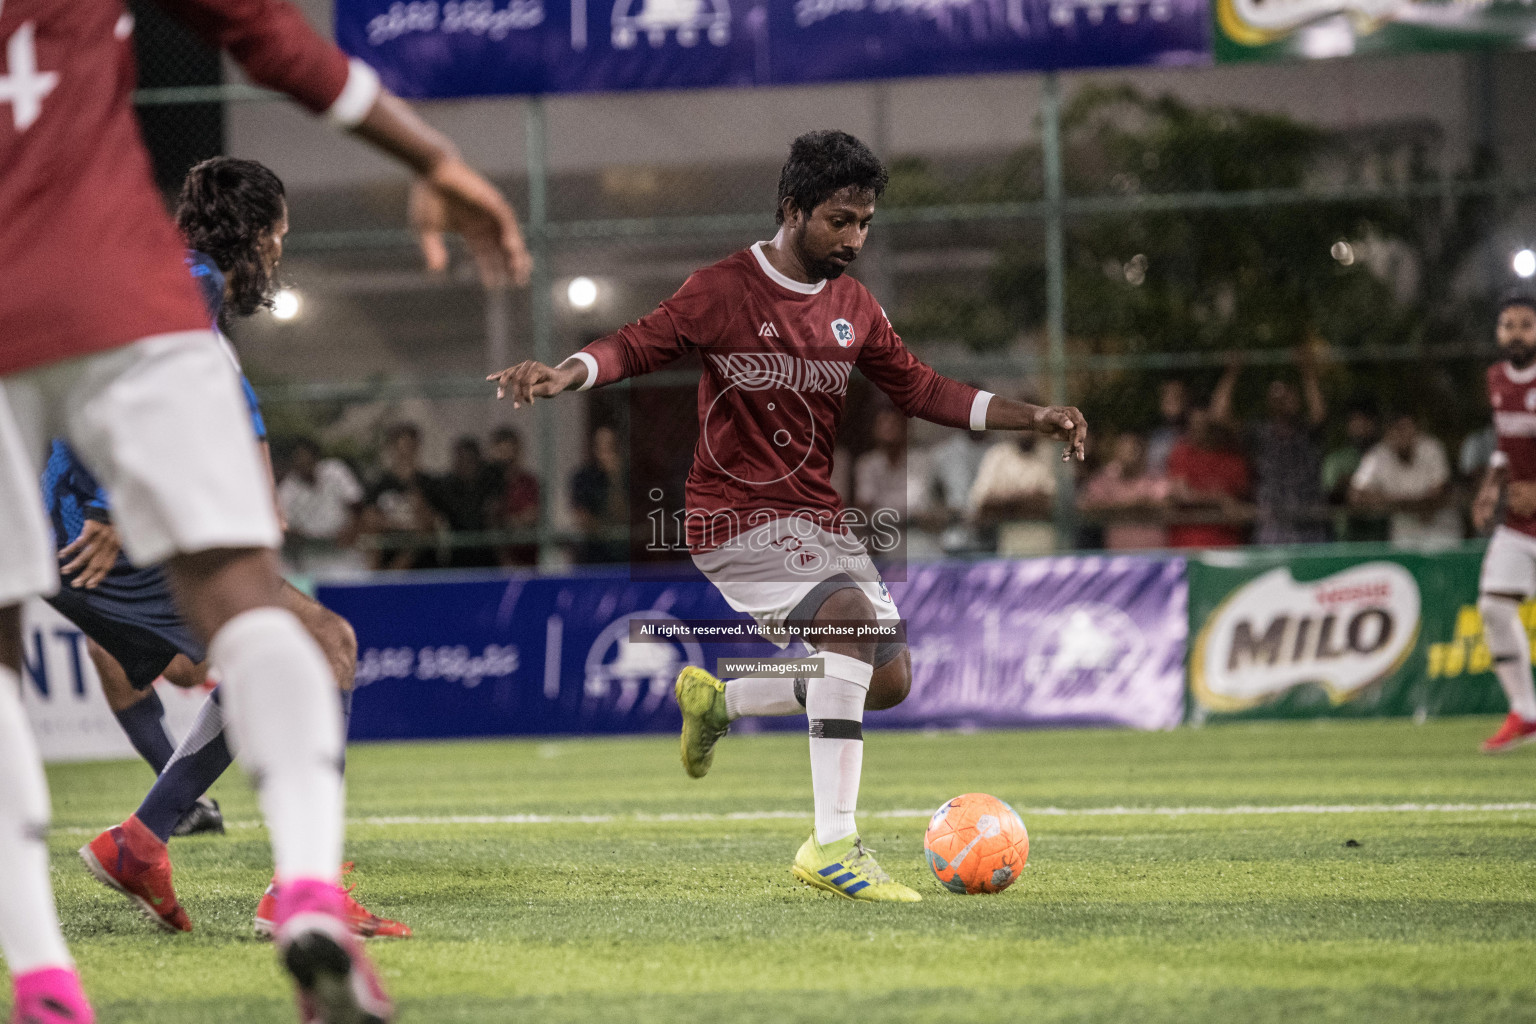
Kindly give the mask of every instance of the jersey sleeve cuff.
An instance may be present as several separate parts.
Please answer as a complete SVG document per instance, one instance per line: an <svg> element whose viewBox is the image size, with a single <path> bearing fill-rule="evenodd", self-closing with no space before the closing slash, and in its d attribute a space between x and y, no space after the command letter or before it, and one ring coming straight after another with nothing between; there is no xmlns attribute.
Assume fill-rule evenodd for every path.
<svg viewBox="0 0 1536 1024"><path fill-rule="evenodd" d="M376 71L361 59L354 57L349 59L347 78L341 92L326 111L326 117L333 123L344 128L353 128L362 122L371 110L382 89L382 84Z"/></svg>
<svg viewBox="0 0 1536 1024"><path fill-rule="evenodd" d="M587 370L586 380L576 389L580 391L589 390L597 380L599 373L598 361L592 355L584 351L578 351L571 357L583 363Z"/></svg>
<svg viewBox="0 0 1536 1024"><path fill-rule="evenodd" d="M973 431L986 431L986 415L993 393L982 391L978 391L973 400L969 420L969 428Z"/></svg>

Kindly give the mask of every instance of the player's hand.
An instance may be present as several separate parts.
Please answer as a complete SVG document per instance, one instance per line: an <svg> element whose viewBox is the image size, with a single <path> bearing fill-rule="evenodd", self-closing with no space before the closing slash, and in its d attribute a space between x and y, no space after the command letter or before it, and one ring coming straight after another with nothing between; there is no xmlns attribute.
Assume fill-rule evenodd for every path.
<svg viewBox="0 0 1536 1024"><path fill-rule="evenodd" d="M429 271L439 272L447 268L448 255L443 232L454 231L463 237L474 255L482 283L489 288L509 280L520 287L528 285L533 265L511 207L491 183L457 157L441 160L432 171L414 182L409 196L409 216Z"/></svg>
<svg viewBox="0 0 1536 1024"><path fill-rule="evenodd" d="M116 562L121 546L114 526L110 523L87 519L79 536L60 551L61 573L64 577L75 576L70 582L72 588L93 589L103 580Z"/></svg>
<svg viewBox="0 0 1536 1024"><path fill-rule="evenodd" d="M575 361L553 368L539 362L528 360L495 374L488 375L486 380L497 382L497 399L504 398L510 391L515 409L525 403L530 404L537 398L550 397L569 389L582 381L587 373L587 366Z"/></svg>
<svg viewBox="0 0 1536 1024"><path fill-rule="evenodd" d="M1508 484L1507 491L1507 507L1512 514L1525 516L1536 513L1536 481L1513 481Z"/></svg>
<svg viewBox="0 0 1536 1024"><path fill-rule="evenodd" d="M1034 417L1034 427L1037 432L1054 439L1068 442L1062 454L1062 461L1083 460L1085 456L1085 445L1087 434L1086 420L1076 407L1047 406L1037 408Z"/></svg>

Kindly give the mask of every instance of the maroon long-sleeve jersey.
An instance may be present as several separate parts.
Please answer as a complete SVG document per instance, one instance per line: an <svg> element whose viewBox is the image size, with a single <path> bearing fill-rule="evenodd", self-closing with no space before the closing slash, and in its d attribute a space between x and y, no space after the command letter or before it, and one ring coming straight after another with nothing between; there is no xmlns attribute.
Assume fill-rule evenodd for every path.
<svg viewBox="0 0 1536 1024"><path fill-rule="evenodd" d="M841 277L811 285L792 280L772 267L759 244L693 274L676 294L643 319L587 346L577 357L588 363L587 388L654 371L691 350L700 351L704 369L698 388L699 439L686 485L686 539L694 552L709 551L744 530L779 517L797 515L836 529L843 506L831 482L833 453L851 371L855 366L906 414L950 426L982 429L990 395L939 374L907 350L878 303L855 278Z"/></svg>
<svg viewBox="0 0 1536 1024"><path fill-rule="evenodd" d="M183 262L184 247L156 189L130 101L136 77L131 44L132 20L121 0L0 0L0 351L0 375L121 345L147 336L208 326L203 304ZM256 82L289 94L315 112L329 111L347 123L360 119L377 93L377 78L315 33L296 9L281 0L160 0L162 6L211 45L228 51Z"/></svg>
<svg viewBox="0 0 1536 1024"><path fill-rule="evenodd" d="M1536 481L1536 365L1519 371L1506 361L1491 366L1487 372L1487 384L1497 442L1496 460L1507 466L1509 481ZM1512 511L1506 514L1505 526L1531 536L1536 536L1536 515L1518 515Z"/></svg>

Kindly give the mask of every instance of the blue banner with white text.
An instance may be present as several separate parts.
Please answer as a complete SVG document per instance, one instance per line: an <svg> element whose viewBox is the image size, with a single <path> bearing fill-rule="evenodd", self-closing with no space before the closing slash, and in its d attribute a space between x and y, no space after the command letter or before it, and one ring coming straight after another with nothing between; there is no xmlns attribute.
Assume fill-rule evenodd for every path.
<svg viewBox="0 0 1536 1024"><path fill-rule="evenodd" d="M719 624L751 621L731 609L707 581L646 582L620 572L561 577L489 577L442 581L323 585L316 596L352 622L359 639L358 688L351 725L353 740L544 734L670 732L681 726L671 689L685 663L715 670L718 659L775 656L779 650L763 639L720 640ZM899 707L867 716L871 727L1004 727L1106 724L1151 729L1172 728L1183 716L1187 589L1182 558L1080 556L1049 559L913 566L889 591L905 619L912 666L912 692ZM639 642L630 622L636 620L711 628L710 641L683 635ZM805 727L803 717L740 722L734 729ZM793 643L788 654L810 653Z"/></svg>
<svg viewBox="0 0 1536 1024"><path fill-rule="evenodd" d="M343 49L374 66L390 89L410 98L424 98L798 84L897 77L1008 72L1087 67L1203 64L1211 61L1210 5L1207 0L706 0L336 0L336 38Z"/></svg>

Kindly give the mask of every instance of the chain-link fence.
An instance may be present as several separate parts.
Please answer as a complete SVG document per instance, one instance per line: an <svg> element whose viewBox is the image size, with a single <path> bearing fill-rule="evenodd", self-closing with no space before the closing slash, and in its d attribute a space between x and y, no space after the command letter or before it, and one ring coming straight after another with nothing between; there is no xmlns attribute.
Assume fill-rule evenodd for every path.
<svg viewBox="0 0 1536 1024"><path fill-rule="evenodd" d="M875 417L885 399L855 376L839 440L836 482L850 503L862 502L855 480L903 493L909 556L1389 535L1400 517L1353 481L1360 461L1402 415L1445 454L1445 529L1465 533L1466 490L1487 457L1482 374L1492 357L1494 299L1517 279L1508 260L1519 244L1505 226L1536 192L1536 179L1505 173L1482 151L1459 152L1431 121L1387 121L1341 132L1271 113L1179 101L1110 82L1046 77L1033 142L991 151L929 156L889 152L892 181L856 273L878 295L909 345L940 371L1005 395L1079 404L1095 431L1086 465L1039 471L1047 449L907 425L905 459L881 460ZM696 435L695 366L681 365L625 387L517 411L491 401L484 373L527 357L552 362L654 307L694 270L771 233L776 162L701 158L658 165L552 166L544 103L521 103L522 123L485 126L521 142L524 168L499 180L518 207L540 268L529 290L485 293L465 265L438 279L424 275L403 221L404 183L305 188L291 194L293 230L282 272L301 302L290 320L261 315L232 327L266 406L280 475L290 476L298 512L329 496L294 444L310 439L358 482L336 493L363 516L330 516L323 531L289 514L301 565L405 567L618 560L635 531L625 498L650 481L684 474ZM140 112L163 169L189 164L214 92L146 77ZM261 98L247 87L222 86L226 101ZM1277 499L1296 537L1272 531ZM419 426L419 444L396 432L400 423Z"/></svg>

